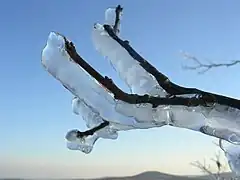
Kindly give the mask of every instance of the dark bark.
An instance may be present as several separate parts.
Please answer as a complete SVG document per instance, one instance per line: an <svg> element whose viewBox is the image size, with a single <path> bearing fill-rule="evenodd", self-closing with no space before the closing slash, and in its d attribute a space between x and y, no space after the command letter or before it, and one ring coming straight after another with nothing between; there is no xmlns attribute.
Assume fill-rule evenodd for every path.
<svg viewBox="0 0 240 180"><path fill-rule="evenodd" d="M116 18L115 19L115 23L113 27L113 29L116 35L117 32L118 33L120 25L120 13L122 12L123 8L119 5L118 5L115 10Z"/></svg>
<svg viewBox="0 0 240 180"><path fill-rule="evenodd" d="M83 132L79 131L77 133L77 138L80 138L85 137L91 135L92 135L96 132L104 128L109 125L109 122L108 121L104 121L104 122L97 126L93 128Z"/></svg>
<svg viewBox="0 0 240 180"><path fill-rule="evenodd" d="M108 25L104 25L105 30L109 35L112 39L113 39L127 51L131 57L140 63L140 64L146 71L154 76L159 84L169 95L170 96L180 95L195 94L199 95L208 101L213 101L219 104L229 106L235 108L240 109L240 101L236 99L216 94L204 91L194 88L188 88L180 86L170 81L169 78L160 72L152 65L146 60L142 57L130 46L129 42L127 42L121 39L113 32L112 27Z"/></svg>
<svg viewBox="0 0 240 180"><path fill-rule="evenodd" d="M113 27L109 25L104 25L104 28L111 38L121 45L129 54L132 58L139 62L140 66L144 69L150 74L154 76L161 87L168 93L168 97L155 97L147 95L143 95L131 94L126 93L116 86L112 80L106 76L104 77L87 63L77 52L73 43L68 41L65 37L65 48L72 60L82 68L101 84L114 95L114 98L131 104L150 103L154 108L160 105L179 105L191 107L198 106L209 107L214 108L215 103L235 108L240 109L240 104L239 100L224 96L208 92L203 91L196 88L189 88L180 86L170 81L168 77L157 70L157 69L141 56L130 46L129 41L120 39L116 34L117 34L119 30L120 18L120 14L123 9L119 4L115 10L116 16L115 23ZM78 131L78 137L80 138L85 136L92 135L97 131L109 125L109 121L105 121L98 126L84 132ZM183 96L188 94L196 95L193 97L185 97ZM203 127L200 132L207 133Z"/></svg>
<svg viewBox="0 0 240 180"><path fill-rule="evenodd" d="M213 104L215 103L215 99L211 96L201 96L201 95L189 98L190 97L179 97L175 96L169 97L155 97L147 95L143 95L131 94L126 93L116 86L112 80L106 76L104 77L87 63L76 51L76 50L72 42L69 42L65 37L65 44L66 50L73 61L77 64L87 72L95 79L107 89L114 95L115 99L121 100L128 103L132 104L149 103L153 105L153 107L156 107L160 105L175 105L192 106L192 107L200 105L204 106L208 106Z"/></svg>

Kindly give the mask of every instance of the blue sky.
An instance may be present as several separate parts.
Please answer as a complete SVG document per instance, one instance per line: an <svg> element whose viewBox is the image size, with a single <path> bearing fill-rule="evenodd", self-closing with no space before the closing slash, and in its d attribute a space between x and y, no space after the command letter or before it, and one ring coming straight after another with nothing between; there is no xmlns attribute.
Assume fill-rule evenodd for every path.
<svg viewBox="0 0 240 180"><path fill-rule="evenodd" d="M92 177L112 175L128 175L147 170L155 170L177 174L194 174L199 172L188 164L192 161L199 160L214 155L216 148L212 143L214 139L200 134L181 129L166 127L158 129L129 131L120 133L119 139L115 141L107 140L100 140L91 154L85 155L79 152L69 151L65 146L64 135L70 129L74 128L85 129L84 124L81 119L73 114L71 108L71 101L72 95L44 70L40 63L42 50L45 45L47 37L50 31L57 31L65 35L75 43L79 52L92 66L105 75L111 76L118 85L127 91L126 87L108 63L95 50L91 41L91 28L95 22L103 22L105 9L120 3L124 8L121 37L129 40L135 49L172 80L177 83L186 86L197 87L201 89L239 98L239 88L238 82L240 75L238 67L215 69L203 75L199 75L195 72L182 70L181 65L190 63L182 59L179 50L187 51L201 58L206 58L219 62L240 58L239 44L240 36L239 12L240 1L208 0L197 1L185 0L180 1L174 0L129 1L125 0L119 1L104 0L98 1L80 1L46 0L38 1L28 0L16 1L10 0L1 3L0 10L0 37L2 44L0 51L1 56L0 77L1 86L0 91L1 106L0 111L0 138L1 142L0 155L0 176L25 177Z"/></svg>

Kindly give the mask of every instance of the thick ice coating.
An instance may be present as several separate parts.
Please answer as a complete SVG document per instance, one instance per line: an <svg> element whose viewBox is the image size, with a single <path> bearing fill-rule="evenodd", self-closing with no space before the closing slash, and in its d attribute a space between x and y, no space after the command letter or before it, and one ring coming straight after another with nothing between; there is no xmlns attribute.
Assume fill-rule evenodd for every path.
<svg viewBox="0 0 240 180"><path fill-rule="evenodd" d="M53 76L63 84L72 94L83 100L90 106L94 109L98 109L102 117L106 119L110 119L114 122L119 122L122 124L130 124L130 125L134 124L135 120L134 118L128 117L116 112L115 109L116 103L113 97L89 75L83 70L80 66L73 62L65 50L65 42L62 36L56 33L51 32L48 38L47 44L42 53L42 63L46 70Z"/></svg>
<svg viewBox="0 0 240 180"><path fill-rule="evenodd" d="M144 69L142 67L136 59L134 59L132 54L131 54L120 44L112 37L108 33L105 29L103 25L98 23L94 25L92 32L92 40L95 47L103 56L107 58L110 63L123 80L129 86L133 93L140 94L145 94L156 95L164 97L166 96L166 92L161 88L155 78ZM192 111L200 113L204 115L204 117L208 119L207 121L212 127L221 128L225 128L229 130L240 132L240 113L239 109L234 108L222 105L216 103L213 107L195 107L187 108L183 106L176 107L167 107L174 113L175 109L177 112L179 118L179 114L186 113L188 111ZM183 97L187 97L189 95L180 95ZM193 93L189 96L195 96ZM184 123L184 126L189 126ZM167 106L164 107L166 110ZM189 123L193 121L192 119ZM182 124L182 122L179 123Z"/></svg>
<svg viewBox="0 0 240 180"><path fill-rule="evenodd" d="M105 24L107 24L113 27L114 27L114 26L116 22L116 9L117 7L113 8L107 8L105 12ZM119 34L120 30L120 21L122 16L122 12L120 12L119 15L119 21L116 28L117 28L115 33L118 34Z"/></svg>
<svg viewBox="0 0 240 180"><path fill-rule="evenodd" d="M93 134L93 135L81 138L77 138L77 130L74 129L70 131L66 134L66 139L68 140L67 147L72 150L79 150L85 153L89 153L92 151L94 144L97 140L99 137L107 139L117 139L118 135L117 131L110 126L108 126ZM104 120L100 117L98 112L95 111L82 100L76 97L72 99L72 104L73 112L78 115L81 115L86 124L89 129L97 126L103 122Z"/></svg>
<svg viewBox="0 0 240 180"><path fill-rule="evenodd" d="M107 8L105 12L105 23L109 25L114 26L116 17L116 11L115 13L116 9L117 8Z"/></svg>
<svg viewBox="0 0 240 180"><path fill-rule="evenodd" d="M159 86L155 78L150 74L144 70L137 60L135 60L132 54L131 54L120 44L112 37L108 33L105 29L103 25L96 23L92 31L92 37L93 43L95 47L103 56L107 58L110 63L127 85L129 86L133 93L142 94L146 94L162 96L166 96L166 92ZM183 106L168 106L170 107L165 106L164 109L170 109L172 116L176 119L175 126L182 127L190 129L199 131L199 126L204 126L214 128L210 131L205 132L210 133L214 136L213 132L215 131L215 128L219 129L219 133L224 139L228 136L228 140L235 143L239 141L240 137L233 132L240 133L240 113L239 109L236 109L222 105L216 103L213 108L195 107L187 108ZM200 117L198 113L202 114L205 117ZM182 95L183 97L187 97L186 95ZM122 112L121 109L117 111ZM195 113L190 113L189 111L194 112ZM161 112L163 110L161 107ZM144 114L144 111L141 113ZM225 134L222 132L226 132ZM186 117L191 116L188 118Z"/></svg>
<svg viewBox="0 0 240 180"><path fill-rule="evenodd" d="M48 37L47 44L43 50L42 55L42 63L45 68L51 75L62 83L75 97L72 102L73 110L76 114L81 114L86 123L89 128L99 124L103 119L110 121L111 124L97 133L84 139L77 139L74 130L67 132L66 138L72 142L67 144L70 149L77 149L87 153L91 152L93 146L96 140L100 137L110 139L116 139L117 135L116 130L126 130L138 128L149 128L163 125L162 121L167 121L164 119L160 122L153 123L152 112L152 108L138 107L136 105L132 105L119 101L114 100L111 94L110 94L80 67L80 66L73 62L65 50L65 43L64 39L59 33L51 32ZM133 116L128 116L127 113L119 113L116 109L124 112L121 107L125 108L124 103L131 112L135 111L136 117ZM145 114L141 113L144 109ZM136 118L139 117L139 123Z"/></svg>
<svg viewBox="0 0 240 180"><path fill-rule="evenodd" d="M104 29L104 27L100 24L96 23L94 26L92 33L92 38L94 45L98 52L100 52L103 56L107 58L113 67L119 75L129 87L133 94L134 93L141 95L147 94L164 96L166 95L165 91L159 86L155 78L144 70L139 64L139 62L138 62L132 58L126 50L120 46L119 45L116 41L112 39Z"/></svg>
<svg viewBox="0 0 240 180"><path fill-rule="evenodd" d="M67 147L72 150L79 150L85 153L90 153L92 150L95 143L99 138L110 139L117 139L118 135L118 131L137 129L145 129L165 125L165 123L154 124L152 123L136 123L134 126L121 124L112 122L110 122L110 124L106 127L94 133L94 135L81 138L77 138L77 130L74 129L69 131L66 136L67 141L68 139ZM73 112L78 115L81 115L86 124L89 129L93 128L99 125L104 122L104 119L100 116L98 111L97 110L92 108L88 105L82 100L76 97L74 97L72 101L72 104Z"/></svg>
<svg viewBox="0 0 240 180"><path fill-rule="evenodd" d="M216 103L210 107L202 106L191 107L186 106L161 105L155 108L150 103L138 104L130 104L123 101L114 99L113 95L104 88L79 65L73 61L65 49L65 40L63 36L52 31L48 36L47 43L42 52L42 64L46 70L66 88L71 92L74 97L72 100L72 109L75 114L81 116L81 119L85 122L87 127L92 130L101 124L107 122L104 127L88 134L84 136L78 134L83 133L76 129L69 130L66 134L67 146L69 150L78 150L86 154L91 153L96 142L99 138L116 140L118 137L119 131L123 131L137 129L145 129L170 125L176 127L183 128L195 131L227 141L238 145L229 144L227 147L222 148L228 161L231 170L240 176L240 145L240 117L240 113L239 109L226 106ZM119 26L113 30L115 34L111 34L105 30L106 26L96 23L92 31L92 40L95 47L109 62L122 79L129 87L132 93L140 95L148 94L153 96L166 97L167 93L158 83L156 79L149 73L139 63L141 58L136 58L136 52L134 59L133 51L129 51L128 41L123 41L118 39L119 31ZM116 18L116 8L108 8L105 12L105 25L114 26ZM192 96L197 96L197 94L192 94L188 95L178 95L183 97Z"/></svg>
<svg viewBox="0 0 240 180"><path fill-rule="evenodd" d="M75 131L71 131L65 136L73 142L69 146L70 149L78 149L86 153L90 152L95 142L99 137L103 138L112 139L117 138L116 132L121 130L140 129L159 127L170 124L176 127L185 128L201 132L208 135L224 139L230 142L240 143L239 129L239 111L230 108L217 105L213 108L204 108L199 106L195 107L177 106L162 105L154 108L149 104L129 104L123 101L115 100L111 94L107 91L98 83L83 69L71 59L65 49L65 42L63 37L57 33L51 32L48 37L47 44L42 53L42 63L45 68L52 76L58 80L76 97L73 101L73 111L78 114L82 115L88 127L91 128L99 124L103 119L110 122L110 125L92 136L89 136L84 139L74 139L75 135ZM146 93L148 86L141 86L141 70L137 71L140 66L135 66L135 71L140 72L133 76L137 79L129 82L132 82L132 87L137 87L136 91L140 91ZM148 79L146 83L153 88L154 84L154 79ZM124 63L124 67L129 69L125 66L129 63ZM150 77L149 74L145 74L147 78ZM148 92L152 92L151 87ZM117 56L122 57L121 53ZM140 75L140 80L138 79L138 75ZM111 133L107 131L112 131Z"/></svg>

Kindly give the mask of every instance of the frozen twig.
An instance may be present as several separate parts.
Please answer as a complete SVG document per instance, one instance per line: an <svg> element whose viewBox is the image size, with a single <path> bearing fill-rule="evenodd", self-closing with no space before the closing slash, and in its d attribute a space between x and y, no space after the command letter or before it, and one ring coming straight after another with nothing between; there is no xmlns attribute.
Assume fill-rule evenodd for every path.
<svg viewBox="0 0 240 180"><path fill-rule="evenodd" d="M163 97L159 96L152 96L148 94L142 95L125 93L121 89L117 87L111 79L103 76L87 63L77 52L74 44L62 35L58 34L60 36L65 40L63 45L65 49L61 49L61 52L66 52L69 56L66 57L70 59L71 63L75 63L74 68L78 65L83 69L91 76L114 96L114 99L122 101L129 104L143 104L148 103L152 105L152 109L160 105L185 106L190 107L201 106L203 112L207 106L208 111L214 109L216 104L224 105L230 107L240 109L240 105L239 100L228 97L207 92L194 88L188 88L177 85L170 81L169 78L160 72L146 60L137 53L130 45L128 41L120 39L117 35L117 31L119 28L120 19L119 16L122 10L121 6L117 6L116 11L116 20L114 25L110 25L106 24L102 26L112 40L114 40L116 44L125 50L133 59L137 61L140 66L147 72L153 76L154 76L158 83L169 95ZM104 122L93 128L83 132L78 131L73 131L73 134L78 138L84 138L85 136L94 135L94 133L104 128L109 125L109 121L105 120ZM223 131L217 131L216 132L214 128L212 132L208 130L212 127L202 126L200 132L211 132L209 134L215 137L219 137ZM193 164L203 170L209 174L212 174L208 167L207 167L205 163L202 165L198 162ZM218 159L214 161L218 168L218 176L222 167ZM201 65L201 62L195 58L195 62ZM183 96L187 94L191 94L193 96ZM69 80L71 78L67 78L65 82ZM53 77L57 79L57 75ZM74 92L73 87L71 92ZM78 80L73 78L76 82ZM64 86L67 88L69 86Z"/></svg>
<svg viewBox="0 0 240 180"><path fill-rule="evenodd" d="M77 52L73 43L68 41L64 36L63 36L65 40L65 44L66 50L73 61L80 66L102 85L104 87L115 96L113 98L132 104L149 103L153 105L153 107L156 107L160 105L182 105L190 107L194 107L200 105L205 106L209 106L209 102L210 104L215 101L215 99L211 97L213 96L211 95L202 96L190 97L192 98L186 97L179 97L175 96L169 97L158 97L146 95L129 94L124 92L118 87L116 85L111 79L105 76L106 77L104 77L86 62Z"/></svg>
<svg viewBox="0 0 240 180"><path fill-rule="evenodd" d="M169 96L165 98L155 97L147 95L142 96L135 94L129 94L125 93L115 85L111 79L107 77L104 77L99 73L84 60L77 52L73 43L68 41L64 36L66 50L73 61L79 65L91 75L95 79L112 93L116 99L124 101L131 104L149 103L156 107L160 105L175 105L196 106L200 105L202 106L209 107L209 106L213 107L216 103L240 109L240 105L239 100L224 96L203 91L196 88L189 88L178 85L170 81L168 77L163 74L159 71L152 65L135 51L130 45L130 44L118 37L114 31L112 26L105 24L103 26L105 30L112 39L128 52L130 56L134 59L139 62L140 66L141 66L149 73L155 77L159 84L169 95ZM122 11L121 6L117 6L116 11L116 17L118 13ZM195 94L195 97L188 98L185 96L183 96L187 94ZM176 95L183 95L181 97Z"/></svg>
<svg viewBox="0 0 240 180"><path fill-rule="evenodd" d="M104 121L104 122L97 126L86 131L82 132L83 131L79 131L75 132L77 133L77 138L82 138L86 136L92 135L96 132L104 128L109 125L109 122L108 121Z"/></svg>
<svg viewBox="0 0 240 180"><path fill-rule="evenodd" d="M167 76L162 73L139 54L135 51L133 47L130 45L128 41L124 40L123 40L115 33L113 28L110 25L107 24L103 25L104 29L108 34L115 42L119 44L120 47L124 48L133 59L137 61L142 68L147 72L153 76L154 76L160 86L168 93L168 97L175 97L178 95L197 94L195 95L199 96L203 98L205 102L216 104L214 103L218 103L224 105L231 106L235 108L239 108L240 110L240 104L238 100L230 98L231 97L226 97L208 92L203 91L196 88L191 88L180 86L170 81L170 80ZM117 10L118 8L122 11L121 7L119 5L116 9L116 17L117 15ZM155 105L154 107L158 106L160 102L156 103L156 101L155 100ZM141 99L136 97L136 99L140 100ZM71 52L69 55L71 56ZM97 78L93 76L95 79ZM140 102L143 103L143 101ZM86 70L84 67L83 68Z"/></svg>
<svg viewBox="0 0 240 180"><path fill-rule="evenodd" d="M198 70L199 75L200 74L203 74L211 69L221 67L230 67L236 65L240 63L240 60L232 60L231 62L227 63L216 63L210 62L206 64L201 62L197 57L185 52L181 52L181 53L185 59L190 60L191 60L197 65L193 66L183 66L184 69L191 70Z"/></svg>

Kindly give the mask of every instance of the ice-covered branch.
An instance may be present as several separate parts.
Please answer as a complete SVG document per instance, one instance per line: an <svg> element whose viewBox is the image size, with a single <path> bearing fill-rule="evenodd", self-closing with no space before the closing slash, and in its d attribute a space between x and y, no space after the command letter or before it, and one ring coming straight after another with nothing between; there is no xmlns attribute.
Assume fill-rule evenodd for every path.
<svg viewBox="0 0 240 180"><path fill-rule="evenodd" d="M240 63L240 60L232 60L231 62L223 63L215 63L211 62L207 63L206 64L201 62L202 61L197 58L197 57L185 52L182 52L182 54L185 59L193 61L196 65L194 66L183 66L184 69L191 70L197 70L199 74L202 74L210 70L211 69L221 67L229 67L234 66Z"/></svg>
<svg viewBox="0 0 240 180"><path fill-rule="evenodd" d="M69 41L65 36L55 32L50 33L45 47L42 53L42 64L46 70L76 97L73 101L73 111L77 114L81 114L89 129L83 132L78 130L72 130L67 133L66 138L69 142L69 149L78 149L86 153L90 153L94 144L98 138L112 139L117 138L117 131L135 129L144 129L169 125L181 128L185 128L211 136L223 139L231 143L240 144L240 123L239 118L240 105L239 100L228 97L206 92L196 89L181 87L173 83L164 75L144 59L130 46L128 41L121 40L117 35L114 29L115 21L104 25L96 23L93 29L93 39L96 49L103 54L104 57L108 57L112 65L129 87L132 93L127 93L123 91L109 78L103 76L87 63L77 52L73 42ZM117 18L117 9L115 12Z"/></svg>
<svg viewBox="0 0 240 180"><path fill-rule="evenodd" d="M196 106L200 105L207 106L208 106L208 102L210 104L214 103L214 99L208 98L201 96L197 97L197 96L189 98L187 97L178 97L174 96L167 98L169 97L157 97L146 95L129 94L124 92L114 84L114 82L109 78L105 76L106 77L104 77L93 68L77 53L75 48L72 42L69 42L65 37L65 44L66 50L73 61L79 65L95 79L106 88L113 94L115 99L121 100L128 103L133 104L149 103L153 105L153 107L156 107L160 105L175 105Z"/></svg>
<svg viewBox="0 0 240 180"><path fill-rule="evenodd" d="M160 105L174 105L195 106L199 106L199 105L208 107L210 103L211 104L218 103L222 105L233 106L231 107L236 108L240 109L240 105L239 100L234 99L227 97L215 94L204 92L206 94L192 97L180 97L176 96L168 97L158 97L146 95L128 94L124 92L114 84L112 80L106 76L104 77L93 68L77 53L75 48L72 42L70 42L65 38L64 37L65 41L66 51L67 51L72 60L82 67L85 70L94 78L112 93L114 94L114 98L124 101L131 104L149 103L153 105L153 107L156 107Z"/></svg>
<svg viewBox="0 0 240 180"><path fill-rule="evenodd" d="M225 127L216 129L217 128L208 125L203 121L197 118L199 113L204 115L208 118L217 118L219 122L225 123L225 118L228 118L229 125L233 123L236 124L235 119L238 118L238 110L230 108L231 112L230 116L228 111L229 107L215 104L213 107L209 107L201 97L179 97L175 96L171 97L157 97L146 95L138 95L128 94L122 91L109 79L102 76L77 54L74 46L64 37L55 33L50 33L48 45L44 51L44 57L43 64L46 68L53 76L61 81L63 85L75 95L86 100L88 104L96 108L104 106L101 116L108 121L114 119L123 124L137 124L126 116L130 116L139 121L152 121L150 117L145 115L155 113L154 108L158 107L157 115L157 119L161 118L166 119L167 117L167 124L171 124L178 127L183 127L193 129L201 132L205 134L224 139L231 142L240 143L239 135L236 131L232 131ZM101 87L103 86L111 92L112 92L115 98L119 100L114 106L113 102L114 100L110 98L109 94ZM182 112L186 112L184 115L186 119L189 112L190 118L194 118L186 124L185 120L181 116ZM89 76L90 75L100 83L98 84L94 83ZM90 87L97 88L92 93ZM135 104L139 104L137 105L142 108L136 108ZM167 115L169 110L172 115ZM98 90L99 94L94 95ZM59 55L59 46L61 52ZM127 108L129 112L126 114ZM162 114L159 112L165 112Z"/></svg>
<svg viewBox="0 0 240 180"><path fill-rule="evenodd" d="M83 152L87 153L91 152L92 147L99 137L111 139L117 136L108 132L115 132L119 130L144 129L156 127L160 127L167 124L168 121L167 116L167 110L163 109L163 113L164 117L161 116L159 120L157 115L153 115L152 106L148 107L142 103L138 106L127 103L120 100L116 101L110 93L101 85L94 80L83 68L73 61L67 52L65 46L66 38L58 33L51 32L49 35L46 47L43 49L42 56L42 64L46 70L76 97L73 101L73 111L77 114L81 114L87 125L91 129L84 132L77 130L68 131L66 138L69 142L68 145L69 149L81 150Z"/></svg>
<svg viewBox="0 0 240 180"><path fill-rule="evenodd" d="M92 135L96 132L108 126L109 124L109 122L104 120L102 123L95 127L93 127L93 128L83 132L79 131L76 131L76 137L79 138L83 138L84 136L88 136Z"/></svg>
<svg viewBox="0 0 240 180"><path fill-rule="evenodd" d="M119 5L118 5L115 10L116 15L115 22L113 28L113 29L116 35L117 34L118 34L120 30L119 27L120 29L120 18L123 8Z"/></svg>
<svg viewBox="0 0 240 180"><path fill-rule="evenodd" d="M204 99L209 103L218 103L224 105L229 106L240 109L240 104L238 100L224 96L219 95L208 92L203 91L195 88L188 88L179 86L171 82L168 77L167 77L159 71L147 61L143 58L130 46L128 42L121 40L114 32L111 26L106 24L102 26L101 24L95 24L94 29L94 39L97 49L103 53L103 55L107 56L111 59L111 63L116 59L119 59L123 60L122 62L118 62L119 64L130 63L134 62L127 62L126 59L128 59L132 61L138 62L140 66L148 73L152 75L157 81L160 87L168 93L167 97L171 96L180 95L183 97L187 95L198 95ZM119 67L116 64L115 66L118 72L123 74L123 69L119 69L123 67L127 67L130 65L125 64L125 66ZM127 83L132 79L128 77L125 77ZM125 61L124 59L120 57L125 57ZM127 57L127 55L130 56L131 57ZM114 61L117 63L117 61L117 60Z"/></svg>
<svg viewBox="0 0 240 180"><path fill-rule="evenodd" d="M206 94L206 92L204 92L198 89L194 88L188 88L180 86L170 81L170 80L167 76L160 72L152 65L145 59L134 50L131 46L129 42L130 41L123 40L115 34L113 29L110 25L106 24L102 26L104 27L104 29L112 39L116 41L119 45L120 46L127 51L130 56L136 61L137 61L142 68L147 72L152 75L156 79L162 89L163 88L170 96L173 95L179 95L194 94L198 93L199 94ZM95 26L95 28L100 28L96 26Z"/></svg>

